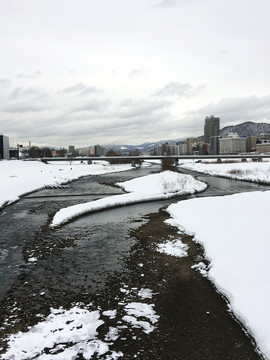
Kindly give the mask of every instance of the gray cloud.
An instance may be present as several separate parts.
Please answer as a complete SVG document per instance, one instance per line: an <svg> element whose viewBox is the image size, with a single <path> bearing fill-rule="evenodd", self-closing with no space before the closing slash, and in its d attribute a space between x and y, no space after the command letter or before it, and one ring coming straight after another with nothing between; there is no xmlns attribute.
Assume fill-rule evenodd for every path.
<svg viewBox="0 0 270 360"><path fill-rule="evenodd" d="M126 119L128 118L123 119L115 117L111 117L103 118L101 122L100 119L93 118L82 120L84 121L78 119L77 126L75 126L73 121L66 120L68 123L64 125L56 124L51 131L51 133L57 132L66 137L72 134L76 138L83 138L87 137L93 141L98 138L102 137L111 138L121 137L123 142L123 135L125 139L124 141L130 137L134 138L134 134L136 134L137 139L146 134L152 134L156 126L162 126L162 130L164 133L166 126L163 122L163 117L158 114L151 114L147 119L138 117L139 118ZM49 130L47 126L46 131Z"/></svg>
<svg viewBox="0 0 270 360"><path fill-rule="evenodd" d="M169 101L161 100L147 100L143 99L138 101L134 101L130 99L126 99L121 103L120 108L117 113L119 117L126 118L143 117L144 119L154 112L162 110L167 108L171 106L173 104Z"/></svg>
<svg viewBox="0 0 270 360"><path fill-rule="evenodd" d="M10 85L11 84L11 80L10 80L6 78L2 78L1 80L0 78L0 85Z"/></svg>
<svg viewBox="0 0 270 360"><path fill-rule="evenodd" d="M221 49L223 48L219 49L219 53L223 55L230 55L230 52L225 49Z"/></svg>
<svg viewBox="0 0 270 360"><path fill-rule="evenodd" d="M10 95L9 98L13 100L18 98L21 97L34 97L38 99L39 99L48 95L47 94L44 89L35 87L25 88L21 87L17 87L19 88L15 88Z"/></svg>
<svg viewBox="0 0 270 360"><path fill-rule="evenodd" d="M103 143L114 141L119 141L124 138L124 142L134 142L134 135L138 142L150 140L146 137L152 138L156 131L162 136L168 132L168 126L166 122L170 116L168 109L171 103L163 100L149 100L143 99L136 101L128 99L120 103L117 107L113 107L108 101L100 102L97 101L84 104L77 108L70 111L64 111L56 116L52 117L49 112L40 113L37 119L35 113L25 112L25 121L11 118L11 122L12 126L7 127L9 134L19 134L20 140L23 141L39 139L39 143L45 143L58 146L66 146L67 139L71 139L73 143L85 146L90 143ZM31 109L22 106L16 108L16 110L30 111ZM33 126L34 119L36 119L35 126ZM15 113L14 109L10 109Z"/></svg>
<svg viewBox="0 0 270 360"><path fill-rule="evenodd" d="M110 103L108 100L103 101L92 99L94 100L88 101L88 102L81 105L75 107L71 109L71 113L82 112L103 112L107 110Z"/></svg>
<svg viewBox="0 0 270 360"><path fill-rule="evenodd" d="M160 1L153 6L156 7L168 7L166 8L173 7L179 5L187 5L193 2L200 1L205 1L203 0L162 0Z"/></svg>
<svg viewBox="0 0 270 360"><path fill-rule="evenodd" d="M17 103L8 105L4 107L3 106L3 111L7 112L8 113L17 113L22 114L20 113L34 112L38 112L47 110L48 108L47 106L43 106L39 104L34 104L31 102L20 102L22 103Z"/></svg>
<svg viewBox="0 0 270 360"><path fill-rule="evenodd" d="M94 94L102 92L102 91L92 86L85 86L85 85L81 83L78 83L70 87L64 88L64 89L60 91L60 93L73 94L75 94L79 96L82 96L90 94Z"/></svg>
<svg viewBox="0 0 270 360"><path fill-rule="evenodd" d="M188 97L196 95L198 93L203 90L204 86L200 86L196 87L193 86L188 83L172 82L170 82L163 87L154 94L156 96L171 96L184 97Z"/></svg>
<svg viewBox="0 0 270 360"><path fill-rule="evenodd" d="M156 136L163 138L164 134L168 134L176 128L179 128L179 122L175 128L172 124L168 127L167 121L171 118L170 111L171 102L163 99L146 99L142 98L137 100L131 99L126 99L116 105L107 100L100 101L96 99L75 105L69 108L49 108L49 111L42 111L46 108L37 102L22 102L6 106L2 109L6 112L7 124L2 130L9 136L17 141L23 142L31 140L32 143L45 144L52 146L67 146L67 141L79 146L86 146L90 143L99 143L103 144L108 143L119 141L129 143L134 143L134 138L137 139L138 143L146 141Z"/></svg>
<svg viewBox="0 0 270 360"><path fill-rule="evenodd" d="M144 73L144 69L134 69L129 73L129 77L135 77L140 76Z"/></svg>
<svg viewBox="0 0 270 360"><path fill-rule="evenodd" d="M189 117L196 117L200 114L205 117L205 116L213 114L220 117L221 121L223 127L230 124L239 123L247 121L263 122L267 121L268 123L270 120L270 94L265 96L259 97L255 96L245 97L226 98L214 104L209 104L206 106L195 111L187 113Z"/></svg>
<svg viewBox="0 0 270 360"><path fill-rule="evenodd" d="M15 76L19 79L19 78L28 79L35 79L42 75L41 71L37 70L32 74L30 74L20 73Z"/></svg>

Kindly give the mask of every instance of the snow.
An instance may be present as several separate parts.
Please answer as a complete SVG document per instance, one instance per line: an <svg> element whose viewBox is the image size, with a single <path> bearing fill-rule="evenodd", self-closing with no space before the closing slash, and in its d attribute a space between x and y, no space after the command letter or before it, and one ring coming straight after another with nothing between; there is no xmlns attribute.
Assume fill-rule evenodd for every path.
<svg viewBox="0 0 270 360"><path fill-rule="evenodd" d="M24 333L20 332L10 336L9 341L10 347L5 355L6 360L13 357L17 359L28 359L40 355L38 359L48 359L52 358L52 354L59 349L59 344L55 349L53 345L62 343L61 347L63 352L66 346L63 344L70 342L77 344L67 348L67 353L61 352L61 358L54 354L53 359L73 359L78 353L78 345L82 354L85 359L90 359L94 353L101 354L108 352L108 345L104 344L96 339L97 332L97 328L103 324L98 311L89 311L86 309L81 309L76 305L71 310L57 309L51 309L51 314L41 322L30 328L28 332ZM52 349L49 354L42 353L45 348Z"/></svg>
<svg viewBox="0 0 270 360"><path fill-rule="evenodd" d="M176 239L174 240L168 240L164 243L157 246L157 250L161 253L164 253L168 255L179 257L184 257L188 256L187 249L188 251L188 247L186 244L182 243L181 239Z"/></svg>
<svg viewBox="0 0 270 360"><path fill-rule="evenodd" d="M139 297L141 297L143 299L148 299L146 298L152 299L153 293L151 289L146 288L142 288L138 293Z"/></svg>
<svg viewBox="0 0 270 360"><path fill-rule="evenodd" d="M108 311L104 311L102 314L105 316L107 316L112 319L116 317L116 310L106 310Z"/></svg>
<svg viewBox="0 0 270 360"><path fill-rule="evenodd" d="M139 302L131 302L125 306L125 309L127 313L128 314L123 317L123 320L131 324L133 328L134 327L137 328L142 328L145 333L148 334L153 331L154 331L155 327L152 325L154 324L158 321L159 317L155 312L154 309L154 304L147 304ZM149 320L148 321L142 320L138 320L138 318L141 318Z"/></svg>
<svg viewBox="0 0 270 360"><path fill-rule="evenodd" d="M207 185L202 182L196 180L191 176L169 171L164 171L166 172L148 175L143 177L130 180L122 183L117 183L130 193L111 196L94 201L93 201L64 208L58 211L54 217L51 226L53 227L58 226L80 215L87 213L117 206L146 201L165 199L180 195L189 194L205 190Z"/></svg>
<svg viewBox="0 0 270 360"><path fill-rule="evenodd" d="M187 200L170 205L167 209L172 218L171 224L177 224L180 230L195 235L195 240L203 245L207 258L211 261L208 270L203 262L194 265L193 269L201 271L202 275L207 275L214 282L219 290L227 295L233 312L241 319L254 336L261 351L270 359L270 314L269 310L270 298L270 288L269 284L270 272L269 262L270 244L269 238L270 228L270 214L269 210L270 198L270 191L263 192L251 192L219 197L200 198Z"/></svg>
<svg viewBox="0 0 270 360"><path fill-rule="evenodd" d="M240 180L246 180L254 182L259 182L263 183L270 184L270 162L266 160L262 162L254 162L250 161L242 162L237 162L219 163L215 160L213 161L201 162L184 162L179 166L182 168L196 171L205 173L210 175L214 175Z"/></svg>
<svg viewBox="0 0 270 360"><path fill-rule="evenodd" d="M6 161L0 161L0 207L4 205L18 200L20 196L47 186L57 186L87 175L97 175L112 172L124 171L131 169L131 165L127 164L115 165L111 165L104 161L99 161L93 164L89 165L85 163L74 162L70 164L70 161L57 162L53 162L50 164L45 164L39 161L24 161L18 160Z"/></svg>
<svg viewBox="0 0 270 360"><path fill-rule="evenodd" d="M35 326L29 327L27 332L20 332L8 336L7 341L8 349L2 358L6 360L16 359L17 360L23 360L36 358L40 360L52 359L61 360L71 360L76 358L80 355L87 360L93 358L101 358L109 360L123 358L124 353L111 350L115 342L122 334L126 329L139 328L146 334L148 334L155 330L159 317L155 312L153 303L149 304L147 302L137 301L138 297L146 301L152 297L153 293L151 289L142 289L139 293L137 288L129 288L125 285L127 292L124 302L118 302L118 308L101 311L100 306L97 310L92 308L92 304L86 305L80 304L76 304L68 310L61 307L57 309L51 308L50 314L45 317L38 313L37 318L41 319ZM100 339L98 328L108 321L111 325L114 318L116 326L109 326L109 330L104 336L104 340ZM115 319L117 315L123 315L121 320ZM148 296L143 296L142 292Z"/></svg>

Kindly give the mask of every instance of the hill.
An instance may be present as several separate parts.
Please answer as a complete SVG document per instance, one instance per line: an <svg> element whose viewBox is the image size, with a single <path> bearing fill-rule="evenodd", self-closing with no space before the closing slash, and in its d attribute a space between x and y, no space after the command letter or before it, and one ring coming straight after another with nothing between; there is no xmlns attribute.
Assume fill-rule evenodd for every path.
<svg viewBox="0 0 270 360"><path fill-rule="evenodd" d="M220 131L220 135L225 137L228 133L233 132L237 133L240 137L251 136L260 136L260 134L265 133L270 133L270 123L261 123L249 122L245 122L237 125L224 127Z"/></svg>
<svg viewBox="0 0 270 360"><path fill-rule="evenodd" d="M117 152L122 154L129 153L133 153L137 150L141 153L147 153L147 152L151 153L152 151L156 149L159 144L163 144L167 142L178 142L185 139L176 139L174 140L163 140L155 142L148 142L138 145L125 145L113 144L105 145L105 146L107 150L111 149Z"/></svg>

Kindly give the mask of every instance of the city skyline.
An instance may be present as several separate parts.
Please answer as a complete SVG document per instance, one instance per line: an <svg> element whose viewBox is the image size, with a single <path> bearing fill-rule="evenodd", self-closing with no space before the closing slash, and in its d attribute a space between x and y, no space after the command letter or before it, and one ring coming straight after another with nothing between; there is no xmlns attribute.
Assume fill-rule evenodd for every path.
<svg viewBox="0 0 270 360"><path fill-rule="evenodd" d="M270 55L267 45L270 26L268 19L270 4L266 0L234 2L230 0L221 0L217 3L212 0L139 0L135 3L131 1L118 0L111 2L107 0L79 1L4 0L0 6L0 38L2 46L0 77L0 132L8 136L13 146L20 142L26 144L30 141L38 146L86 146L89 142L104 145L112 143L126 143L135 145L153 141L201 136L205 116L214 114L222 119L222 127L247 121L270 122L270 99L268 61Z"/></svg>

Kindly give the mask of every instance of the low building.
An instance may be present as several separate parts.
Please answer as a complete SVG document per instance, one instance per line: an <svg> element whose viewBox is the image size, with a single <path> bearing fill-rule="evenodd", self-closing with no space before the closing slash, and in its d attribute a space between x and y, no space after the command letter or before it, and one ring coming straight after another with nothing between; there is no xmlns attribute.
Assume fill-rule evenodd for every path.
<svg viewBox="0 0 270 360"><path fill-rule="evenodd" d="M268 143L262 143L256 144L256 151L260 153L270 153L270 142Z"/></svg>
<svg viewBox="0 0 270 360"><path fill-rule="evenodd" d="M234 133L230 134L228 134L228 137L222 138L219 139L219 147L220 155L225 154L237 154L246 152L246 140L247 139L238 137L238 135Z"/></svg>
<svg viewBox="0 0 270 360"><path fill-rule="evenodd" d="M262 133L261 135L260 133L259 140L262 142L270 142L270 134L266 133Z"/></svg>
<svg viewBox="0 0 270 360"><path fill-rule="evenodd" d="M86 148L79 148L78 151L78 155L81 156L90 156L90 149L92 148L88 147L84 147Z"/></svg>
<svg viewBox="0 0 270 360"><path fill-rule="evenodd" d="M261 133L258 139L258 143L256 145L256 151L260 152L261 153L266 153L270 152L270 134L264 133L262 135Z"/></svg>
<svg viewBox="0 0 270 360"><path fill-rule="evenodd" d="M199 155L208 155L209 151L209 148L208 144L204 143L205 142L200 142L199 145Z"/></svg>
<svg viewBox="0 0 270 360"><path fill-rule="evenodd" d="M10 148L9 151L9 158L12 159L19 159L19 149L17 148Z"/></svg>
<svg viewBox="0 0 270 360"><path fill-rule="evenodd" d="M210 142L209 153L212 155L219 155L220 153L220 137L218 136L213 136L210 138Z"/></svg>
<svg viewBox="0 0 270 360"><path fill-rule="evenodd" d="M166 142L168 143L160 144L158 145L157 150L157 155L169 155L167 156L174 155L179 155L179 145L175 144L177 143L170 142Z"/></svg>
<svg viewBox="0 0 270 360"><path fill-rule="evenodd" d="M194 151L197 151L198 149L198 142L196 138L191 137L186 139L187 149L187 155L192 155Z"/></svg>
<svg viewBox="0 0 270 360"><path fill-rule="evenodd" d="M0 135L0 159L9 159L9 137L2 135Z"/></svg>
<svg viewBox="0 0 270 360"><path fill-rule="evenodd" d="M179 155L186 155L187 153L187 144L185 143L181 143L178 145L179 151Z"/></svg>

